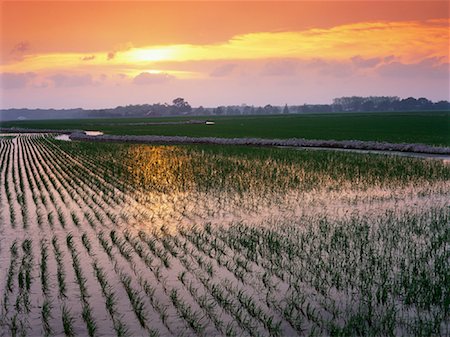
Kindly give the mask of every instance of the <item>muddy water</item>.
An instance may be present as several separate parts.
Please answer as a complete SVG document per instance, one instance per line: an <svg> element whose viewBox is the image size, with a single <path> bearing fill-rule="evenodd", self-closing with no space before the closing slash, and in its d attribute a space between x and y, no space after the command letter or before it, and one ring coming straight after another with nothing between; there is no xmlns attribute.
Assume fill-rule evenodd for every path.
<svg viewBox="0 0 450 337"><path fill-rule="evenodd" d="M69 141L71 141L70 136L66 134L61 134L63 135L59 135L55 137L56 140Z"/></svg>

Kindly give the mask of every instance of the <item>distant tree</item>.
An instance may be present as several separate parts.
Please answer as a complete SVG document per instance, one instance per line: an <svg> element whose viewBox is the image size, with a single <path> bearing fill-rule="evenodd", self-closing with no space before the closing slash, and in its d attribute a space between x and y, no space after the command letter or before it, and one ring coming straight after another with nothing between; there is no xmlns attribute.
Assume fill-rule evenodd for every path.
<svg viewBox="0 0 450 337"><path fill-rule="evenodd" d="M177 98L176 98L172 101L175 114L176 113L186 113L191 111L192 109L192 108L188 102L184 100L184 98L179 97Z"/></svg>
<svg viewBox="0 0 450 337"><path fill-rule="evenodd" d="M214 114L219 115L220 115L224 114L224 108L221 106L218 107L214 109Z"/></svg>
<svg viewBox="0 0 450 337"><path fill-rule="evenodd" d="M283 112L283 114L288 114L289 113L289 109L287 103L284 107Z"/></svg>

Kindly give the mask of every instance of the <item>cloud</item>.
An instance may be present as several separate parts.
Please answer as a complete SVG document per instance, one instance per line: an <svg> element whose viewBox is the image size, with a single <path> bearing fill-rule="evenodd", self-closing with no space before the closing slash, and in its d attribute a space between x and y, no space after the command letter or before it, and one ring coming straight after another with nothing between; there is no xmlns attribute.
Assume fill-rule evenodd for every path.
<svg viewBox="0 0 450 337"><path fill-rule="evenodd" d="M114 59L119 51L120 52L121 52L129 50L133 48L133 46L131 42L127 42L127 43L117 45L113 50L108 52L107 55L107 59L108 61Z"/></svg>
<svg viewBox="0 0 450 337"><path fill-rule="evenodd" d="M360 56L355 56L351 58L352 63L356 66L360 68L372 68L381 63L382 62L382 58L378 57L370 58L363 58Z"/></svg>
<svg viewBox="0 0 450 337"><path fill-rule="evenodd" d="M142 85L159 84L164 83L171 80L175 78L175 77L166 73L155 73L143 72L133 78L133 83L137 85Z"/></svg>
<svg viewBox="0 0 450 337"><path fill-rule="evenodd" d="M30 82L32 79L36 77L36 74L32 72L27 72L25 73L1 73L0 76L0 83L2 88L5 89L17 89L26 87Z"/></svg>
<svg viewBox="0 0 450 337"><path fill-rule="evenodd" d="M450 64L445 62L441 62L442 58L428 58L416 63L407 64L396 61L380 66L377 70L378 74L385 77L410 78L445 78L450 79Z"/></svg>
<svg viewBox="0 0 450 337"><path fill-rule="evenodd" d="M90 61L95 59L95 55L91 55L87 56L81 57L81 60L84 61Z"/></svg>
<svg viewBox="0 0 450 337"><path fill-rule="evenodd" d="M220 66L214 69L210 74L211 77L224 77L231 74L233 71L237 66L237 64L233 64L229 63Z"/></svg>
<svg viewBox="0 0 450 337"><path fill-rule="evenodd" d="M90 74L78 75L54 74L56 75L48 76L47 79L51 81L55 87L69 87L86 86L95 84Z"/></svg>
<svg viewBox="0 0 450 337"><path fill-rule="evenodd" d="M290 76L295 75L299 64L299 62L295 60L289 59L282 59L278 60L272 60L266 63L262 69L261 74L265 76Z"/></svg>
<svg viewBox="0 0 450 337"><path fill-rule="evenodd" d="M22 42L17 43L12 49L10 53L13 54L17 54L21 55L25 53L31 49L30 46L29 42L25 41L20 41Z"/></svg>

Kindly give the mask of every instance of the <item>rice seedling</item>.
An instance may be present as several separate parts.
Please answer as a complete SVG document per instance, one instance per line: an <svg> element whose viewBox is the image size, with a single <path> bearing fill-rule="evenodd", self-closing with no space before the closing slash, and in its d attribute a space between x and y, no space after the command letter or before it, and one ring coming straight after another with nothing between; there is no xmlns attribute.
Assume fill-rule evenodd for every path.
<svg viewBox="0 0 450 337"><path fill-rule="evenodd" d="M47 263L48 255L48 251L47 244L45 240L41 240L41 250L40 275L41 283L43 295L47 295L49 291L49 286L48 281L49 277L48 272L48 267Z"/></svg>
<svg viewBox="0 0 450 337"><path fill-rule="evenodd" d="M73 324L74 324L74 318L65 304L62 307L62 318L64 333L67 337L74 337L75 335Z"/></svg>
<svg viewBox="0 0 450 337"><path fill-rule="evenodd" d="M134 312L140 324L143 328L147 328L146 317L146 310L144 302L141 296L137 291L132 288L131 283L131 277L123 272L120 272L120 279L125 289L132 306Z"/></svg>
<svg viewBox="0 0 450 337"><path fill-rule="evenodd" d="M172 302L180 316L186 321L188 325L195 333L199 335L203 335L205 327L201 322L202 317L200 313L193 311L189 305L187 304L180 298L176 289L172 289L170 294L170 298Z"/></svg>
<svg viewBox="0 0 450 337"><path fill-rule="evenodd" d="M82 242L88 253L89 254L91 254L91 251L92 249L90 241L86 232L84 233L83 233L81 237L82 241Z"/></svg>
<svg viewBox="0 0 450 337"><path fill-rule="evenodd" d="M53 248L56 260L57 266L57 276L58 284L59 296L62 298L66 298L66 289L67 291L66 284L66 275L63 262L63 256L58 240L56 236L53 236L52 241Z"/></svg>
<svg viewBox="0 0 450 337"><path fill-rule="evenodd" d="M46 336L50 336L53 334L53 330L50 324L50 320L52 317L51 313L52 307L50 302L46 299L45 299L43 303L41 313L41 317L43 328L43 335Z"/></svg>

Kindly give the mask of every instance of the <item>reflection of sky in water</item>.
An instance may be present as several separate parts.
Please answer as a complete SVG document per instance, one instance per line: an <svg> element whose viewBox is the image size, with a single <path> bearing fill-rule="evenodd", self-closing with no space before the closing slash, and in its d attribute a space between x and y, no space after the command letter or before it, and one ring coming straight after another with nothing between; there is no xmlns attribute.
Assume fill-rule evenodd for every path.
<svg viewBox="0 0 450 337"><path fill-rule="evenodd" d="M178 191L186 189L192 184L192 173L187 164L189 160L184 151L177 147L173 146L162 146L158 147L142 146L133 146L128 149L128 155L125 164L130 175L134 185L149 191L157 191L161 192Z"/></svg>

